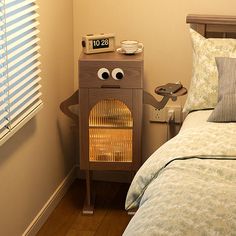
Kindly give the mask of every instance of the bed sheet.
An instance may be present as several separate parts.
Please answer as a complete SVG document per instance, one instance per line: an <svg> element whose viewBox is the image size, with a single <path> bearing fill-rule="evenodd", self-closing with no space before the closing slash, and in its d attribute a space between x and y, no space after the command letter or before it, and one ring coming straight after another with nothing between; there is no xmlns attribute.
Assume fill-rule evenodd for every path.
<svg viewBox="0 0 236 236"><path fill-rule="evenodd" d="M194 235L236 235L236 140L235 136L236 132L236 123L211 123L206 121L211 111L201 111L203 112L190 113L186 119L179 134L159 148L144 164L136 174L128 192L126 202L126 209L130 209L134 207L140 207L131 220L124 233L125 236L130 235Z"/></svg>
<svg viewBox="0 0 236 236"><path fill-rule="evenodd" d="M207 125L208 121L207 123L208 116L209 117L213 110L198 110L200 111L195 111L188 114L184 121L182 126L180 132L186 129L194 127L198 127L203 125Z"/></svg>

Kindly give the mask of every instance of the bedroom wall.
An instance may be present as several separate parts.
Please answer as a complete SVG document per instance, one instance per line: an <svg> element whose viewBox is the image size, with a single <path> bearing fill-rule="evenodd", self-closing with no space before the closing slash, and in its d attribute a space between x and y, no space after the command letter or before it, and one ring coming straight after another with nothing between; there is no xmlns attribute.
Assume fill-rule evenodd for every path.
<svg viewBox="0 0 236 236"><path fill-rule="evenodd" d="M75 89L78 85L77 78L77 62L81 49L81 36L88 33L113 32L116 34L117 43L124 39L136 39L142 41L145 47L145 70L144 87L146 91L153 93L155 86L170 82L180 81L187 87L189 87L191 74L191 45L188 30L188 26L185 22L186 14L208 14L235 15L236 4L236 0L211 0L207 1L201 0L197 1L193 0L169 1L152 0L146 1L139 0L133 1L120 0L114 4L114 1L104 0L97 1L89 0L84 1L74 0L74 27L75 57L74 61L75 69ZM144 111L143 144L143 158L144 160L158 147L166 140L166 125L152 124L148 122L150 114L152 108L145 106ZM184 105L185 97L177 100L177 104Z"/></svg>
<svg viewBox="0 0 236 236"><path fill-rule="evenodd" d="M42 88L44 107L36 116L0 148L0 207L1 211L0 218L0 235L17 236L21 235L26 229L71 169L74 164L74 158L72 154L72 140L70 126L70 122L59 110L59 103L73 92L73 2L66 0L38 0L40 17L41 57L42 67Z"/></svg>

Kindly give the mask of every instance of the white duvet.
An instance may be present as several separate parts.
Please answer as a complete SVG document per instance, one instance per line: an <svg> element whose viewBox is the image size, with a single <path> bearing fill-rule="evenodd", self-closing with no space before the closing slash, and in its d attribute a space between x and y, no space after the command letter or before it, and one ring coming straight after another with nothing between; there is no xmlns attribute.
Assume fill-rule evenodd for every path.
<svg viewBox="0 0 236 236"><path fill-rule="evenodd" d="M156 235L236 235L236 123L214 123L204 122L191 128L184 129L174 138L165 144L154 153L144 164L137 173L130 187L126 201L126 209L130 209L136 207L140 207L126 229L123 235L148 235L146 236Z"/></svg>

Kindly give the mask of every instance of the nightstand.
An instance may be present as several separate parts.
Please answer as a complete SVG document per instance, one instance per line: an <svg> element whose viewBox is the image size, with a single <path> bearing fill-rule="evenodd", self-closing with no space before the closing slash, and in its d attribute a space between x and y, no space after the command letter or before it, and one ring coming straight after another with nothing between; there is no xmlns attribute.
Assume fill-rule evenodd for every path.
<svg viewBox="0 0 236 236"><path fill-rule="evenodd" d="M92 179L92 171L97 170L102 171L106 170L135 172L141 166L141 137L143 97L143 53L132 55L125 55L115 52L107 53L88 55L82 53L79 59L79 116L80 158L80 168L86 172L86 179L87 187L85 203L83 212L86 214L93 214L93 188L91 187Z"/></svg>
<svg viewBox="0 0 236 236"><path fill-rule="evenodd" d="M92 187L92 173L94 170L103 171L107 170L118 171L128 171L133 174L138 170L141 165L141 148L143 104L148 104L153 106L158 109L162 109L171 97L173 101L176 96L164 96L160 102L155 99L152 95L143 90L143 52L132 55L126 55L115 52L110 53L104 53L87 55L82 53L79 59L79 89L70 97L61 103L60 107L63 112L79 124L80 164L80 169L85 171L86 175L86 196L83 211L84 214L93 214L94 210L93 198L95 194ZM69 106L79 104L79 117L70 111Z"/></svg>

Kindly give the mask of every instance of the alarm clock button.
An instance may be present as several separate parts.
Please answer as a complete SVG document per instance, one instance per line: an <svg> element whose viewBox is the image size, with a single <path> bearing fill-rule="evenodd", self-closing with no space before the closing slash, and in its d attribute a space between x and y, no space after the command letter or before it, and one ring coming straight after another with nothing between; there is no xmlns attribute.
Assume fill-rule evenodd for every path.
<svg viewBox="0 0 236 236"><path fill-rule="evenodd" d="M99 79L103 80L107 80L109 78L110 74L109 70L106 68L100 68L97 73Z"/></svg>
<svg viewBox="0 0 236 236"><path fill-rule="evenodd" d="M123 70L119 68L115 68L112 72L112 76L115 80L119 80L123 79L124 75L124 74Z"/></svg>

